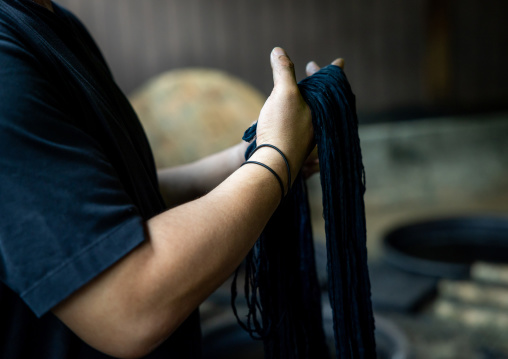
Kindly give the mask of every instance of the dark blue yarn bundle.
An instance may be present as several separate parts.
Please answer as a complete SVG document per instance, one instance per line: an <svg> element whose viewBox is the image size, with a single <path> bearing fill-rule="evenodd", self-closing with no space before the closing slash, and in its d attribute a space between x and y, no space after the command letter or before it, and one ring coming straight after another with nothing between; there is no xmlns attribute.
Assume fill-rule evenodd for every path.
<svg viewBox="0 0 508 359"><path fill-rule="evenodd" d="M375 358L374 321L370 296L370 284L367 265L366 232L363 196L365 191L365 179L358 134L358 125L355 106L355 97L344 73L340 67L329 65L297 84L303 97L311 108L316 142L318 149L323 200L323 215L325 220L329 300L332 308L336 358ZM264 339L265 358L329 358L323 327L321 309L321 295L316 273L309 207L305 183L299 175L284 201L272 217L258 241L246 258L245 293L248 309L246 321L240 320L235 305L237 293L236 276L232 288L233 309L241 326L257 339ZM255 138L256 125L246 131L243 139L249 141ZM254 141L247 152L247 156L255 147Z"/></svg>

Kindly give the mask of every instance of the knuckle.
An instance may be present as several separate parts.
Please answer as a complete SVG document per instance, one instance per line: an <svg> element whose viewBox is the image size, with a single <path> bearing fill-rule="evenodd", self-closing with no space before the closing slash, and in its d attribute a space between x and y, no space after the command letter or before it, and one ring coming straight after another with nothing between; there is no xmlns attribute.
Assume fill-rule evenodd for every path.
<svg viewBox="0 0 508 359"><path fill-rule="evenodd" d="M294 65L293 63L289 57L285 55L281 55L280 57L279 55L279 59L282 66L286 67L291 70L294 70Z"/></svg>

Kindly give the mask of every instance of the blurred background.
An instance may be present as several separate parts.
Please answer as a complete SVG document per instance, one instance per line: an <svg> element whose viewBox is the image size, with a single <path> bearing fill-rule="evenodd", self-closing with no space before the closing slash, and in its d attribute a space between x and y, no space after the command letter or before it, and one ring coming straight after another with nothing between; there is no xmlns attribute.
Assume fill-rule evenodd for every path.
<svg viewBox="0 0 508 359"><path fill-rule="evenodd" d="M322 67L338 57L346 58L346 73L357 97L361 142L367 178L366 208L368 243L374 305L378 316L378 342L386 358L508 358L508 270L504 263L508 261L508 59L507 0L228 0L59 0L60 4L74 12L85 24L101 48L120 87L128 94L150 138L158 166L182 163L238 143L245 128L254 120L273 85L268 55L274 46L284 46L296 66L297 78L302 80L306 63L313 59ZM227 286L203 305L204 334L223 332L231 318L222 316L229 303ZM308 181L321 274L326 270L319 177ZM239 334L228 334L238 341L247 340ZM233 342L214 340L234 349ZM226 358L223 348L217 357Z"/></svg>
<svg viewBox="0 0 508 359"><path fill-rule="evenodd" d="M347 60L347 73L358 97L358 109L361 114L377 117L388 111L387 119L420 117L429 114L469 112L507 108L508 78L505 61L508 50L508 33L505 19L508 6L504 0L317 0L228 0L86 0L61 0L62 4L74 11L86 24L103 51L121 88L128 94L152 77L170 69L185 67L204 67L224 70L246 81L265 94L269 94L272 86L268 55L274 46L283 46L296 64L298 78L303 78L306 63L312 59L324 66L340 55Z"/></svg>

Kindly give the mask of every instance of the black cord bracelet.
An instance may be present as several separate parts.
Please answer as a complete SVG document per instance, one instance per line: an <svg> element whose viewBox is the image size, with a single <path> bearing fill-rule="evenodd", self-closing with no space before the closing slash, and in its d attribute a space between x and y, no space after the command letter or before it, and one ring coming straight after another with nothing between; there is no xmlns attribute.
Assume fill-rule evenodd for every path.
<svg viewBox="0 0 508 359"><path fill-rule="evenodd" d="M245 161L241 166L245 165L250 163L259 165L269 170L276 178L281 188L281 204L284 198L284 187L281 179L277 173L271 168L265 164L257 161Z"/></svg>
<svg viewBox="0 0 508 359"><path fill-rule="evenodd" d="M280 149L273 145L269 144L261 144L254 149L249 156L249 158L260 148L265 147L269 147L275 149L282 157L286 165L287 169L288 177L288 181L287 192L288 194L291 186L291 175L290 166L288 161L286 157ZM286 193L283 189L283 197Z"/></svg>

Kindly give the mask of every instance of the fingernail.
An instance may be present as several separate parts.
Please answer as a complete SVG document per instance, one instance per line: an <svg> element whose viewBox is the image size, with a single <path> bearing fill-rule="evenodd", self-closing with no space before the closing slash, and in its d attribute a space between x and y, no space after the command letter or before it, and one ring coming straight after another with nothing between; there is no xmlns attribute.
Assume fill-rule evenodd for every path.
<svg viewBox="0 0 508 359"><path fill-rule="evenodd" d="M280 47L276 47L272 50L272 54L277 56L281 56L286 55L286 52Z"/></svg>
<svg viewBox="0 0 508 359"><path fill-rule="evenodd" d="M307 66L309 70L315 70L319 69L319 68L316 62L312 61L310 62L309 62Z"/></svg>

